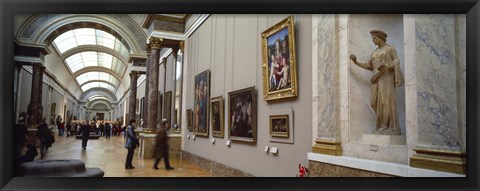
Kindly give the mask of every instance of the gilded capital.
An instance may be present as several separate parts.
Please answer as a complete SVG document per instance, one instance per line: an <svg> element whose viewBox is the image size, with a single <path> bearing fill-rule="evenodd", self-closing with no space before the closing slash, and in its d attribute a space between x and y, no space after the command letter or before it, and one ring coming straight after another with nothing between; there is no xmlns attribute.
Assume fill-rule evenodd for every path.
<svg viewBox="0 0 480 191"><path fill-rule="evenodd" d="M151 37L149 40L152 49L159 49L161 48L161 44L163 40L163 38Z"/></svg>
<svg viewBox="0 0 480 191"><path fill-rule="evenodd" d="M184 41L180 41L179 44L179 48L181 52L184 52Z"/></svg>
<svg viewBox="0 0 480 191"><path fill-rule="evenodd" d="M138 76L138 72L136 71L131 71L130 76L132 78L137 78Z"/></svg>
<svg viewBox="0 0 480 191"><path fill-rule="evenodd" d="M151 43L147 43L146 46L146 50L148 55L152 54L151 53Z"/></svg>

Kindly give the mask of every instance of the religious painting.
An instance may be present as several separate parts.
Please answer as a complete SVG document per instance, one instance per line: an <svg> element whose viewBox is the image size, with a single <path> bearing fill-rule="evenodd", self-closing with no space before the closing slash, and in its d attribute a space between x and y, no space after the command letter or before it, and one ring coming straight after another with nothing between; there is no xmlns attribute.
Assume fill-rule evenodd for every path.
<svg viewBox="0 0 480 191"><path fill-rule="evenodd" d="M285 115L271 115L269 118L270 135L273 137L283 137L288 138L289 136L289 115L287 114Z"/></svg>
<svg viewBox="0 0 480 191"><path fill-rule="evenodd" d="M243 89L232 92L229 92L228 99L228 126L229 132L228 130L229 139L233 140L249 142L256 142L256 133L257 128L256 113L257 108L256 101L256 95L255 86Z"/></svg>
<svg viewBox="0 0 480 191"><path fill-rule="evenodd" d="M295 37L294 20L294 16L289 16L284 20L269 28L262 33L262 69L263 91L264 99L268 101L280 99L297 97L298 91L296 61Z"/></svg>
<svg viewBox="0 0 480 191"><path fill-rule="evenodd" d="M210 117L211 121L211 125L210 126L212 130L212 133L213 137L219 137L223 138L224 136L224 109L223 96L218 96L220 97L215 97L210 99L211 113Z"/></svg>
<svg viewBox="0 0 480 191"><path fill-rule="evenodd" d="M191 131L189 132L193 131L193 113L191 109L187 109L189 110L186 110L187 118L187 127L188 131Z"/></svg>
<svg viewBox="0 0 480 191"><path fill-rule="evenodd" d="M207 70L195 76L194 85L195 90L194 91L194 130L194 134L199 136L203 136L208 137L209 113L210 89L210 70Z"/></svg>
<svg viewBox="0 0 480 191"><path fill-rule="evenodd" d="M164 94L165 98L165 101L163 115L163 119L166 119L168 128L169 127L171 127L171 115L172 105L171 107L172 99L172 93L173 92L169 91Z"/></svg>

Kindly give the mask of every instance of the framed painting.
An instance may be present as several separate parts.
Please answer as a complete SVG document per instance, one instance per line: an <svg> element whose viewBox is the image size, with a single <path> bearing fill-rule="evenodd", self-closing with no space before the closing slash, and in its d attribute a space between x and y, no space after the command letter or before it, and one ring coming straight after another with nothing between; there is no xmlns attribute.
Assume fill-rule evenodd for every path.
<svg viewBox="0 0 480 191"><path fill-rule="evenodd" d="M297 97L298 93L297 73L296 64L295 34L294 23L294 16L289 16L284 20L269 28L262 33L262 69L263 91L264 98L266 101L287 98L292 98Z"/></svg>
<svg viewBox="0 0 480 191"><path fill-rule="evenodd" d="M165 98L164 96L165 101L163 115L163 119L166 119L168 127L171 127L171 109L172 93L173 92L169 91L164 94Z"/></svg>
<svg viewBox="0 0 480 191"><path fill-rule="evenodd" d="M289 115L287 114L283 115L270 115L269 119L269 123L270 135L273 137L283 137L288 138L289 136Z"/></svg>
<svg viewBox="0 0 480 191"><path fill-rule="evenodd" d="M193 113L191 109L187 109L189 110L186 110L187 120L187 127L188 131L192 132L193 130Z"/></svg>
<svg viewBox="0 0 480 191"><path fill-rule="evenodd" d="M194 134L199 136L203 136L208 137L209 114L210 88L210 70L206 70L195 76L194 83L194 113L193 117L194 123Z"/></svg>
<svg viewBox="0 0 480 191"><path fill-rule="evenodd" d="M211 121L210 128L211 126L212 136L215 137L219 137L224 138L224 109L223 96L218 96L220 97L215 97L210 99L211 115L210 114Z"/></svg>
<svg viewBox="0 0 480 191"><path fill-rule="evenodd" d="M229 139L233 140L249 142L256 143L257 123L256 118L257 114L256 111L257 107L256 102L256 97L255 86L231 92L228 93L228 125L229 129L228 133Z"/></svg>

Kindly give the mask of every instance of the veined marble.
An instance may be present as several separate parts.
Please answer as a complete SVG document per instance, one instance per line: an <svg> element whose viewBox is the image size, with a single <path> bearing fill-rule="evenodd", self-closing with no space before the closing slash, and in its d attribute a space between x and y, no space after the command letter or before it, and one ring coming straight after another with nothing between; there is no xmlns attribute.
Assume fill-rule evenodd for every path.
<svg viewBox="0 0 480 191"><path fill-rule="evenodd" d="M314 122L312 125L317 126L317 132L313 132L320 138L327 138L334 139L339 138L339 126L338 115L339 117L338 76L337 44L336 27L336 16L332 14L328 14L324 15L313 15L314 19L313 30L313 54L316 59L313 65L314 70L313 79L316 83L312 83L314 100L313 114Z"/></svg>
<svg viewBox="0 0 480 191"><path fill-rule="evenodd" d="M452 150L458 150L460 146L458 131L457 90L456 78L457 72L457 66L455 58L455 15L415 15L416 49L416 56L415 60L416 64L418 124L419 130L418 134L419 138L419 145L424 145L428 147L441 148L448 148Z"/></svg>

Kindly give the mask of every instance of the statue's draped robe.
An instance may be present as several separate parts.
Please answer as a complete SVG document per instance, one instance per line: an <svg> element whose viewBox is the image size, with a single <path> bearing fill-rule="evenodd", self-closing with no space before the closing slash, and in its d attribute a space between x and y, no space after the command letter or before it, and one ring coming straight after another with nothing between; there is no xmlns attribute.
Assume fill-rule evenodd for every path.
<svg viewBox="0 0 480 191"><path fill-rule="evenodd" d="M372 55L368 63L369 69L375 72L371 80L371 93L370 102L372 107L377 115L375 134L390 134L399 135L401 134L396 107L396 93L395 88L404 85L404 78L400 69L399 62L395 48L387 44L386 44L381 48L377 48ZM380 72L379 67L386 64L392 64L394 68L381 70Z"/></svg>

